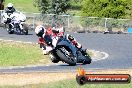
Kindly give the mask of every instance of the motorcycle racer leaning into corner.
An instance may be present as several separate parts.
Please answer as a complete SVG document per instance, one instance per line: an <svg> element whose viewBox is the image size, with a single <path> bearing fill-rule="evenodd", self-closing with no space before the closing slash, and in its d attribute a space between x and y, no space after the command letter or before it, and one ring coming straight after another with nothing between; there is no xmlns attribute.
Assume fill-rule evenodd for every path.
<svg viewBox="0 0 132 88"><path fill-rule="evenodd" d="M56 47L57 42L60 37L63 37L64 33L64 28L61 26L59 26L55 28L56 27L50 28L52 27L45 28L44 26L40 25L39 25L35 28L35 32L36 34L39 38L38 44L39 42L40 46L40 49L41 47L44 55L45 55L49 53L52 49L52 47ZM76 41L76 40L72 35L68 34L67 33L66 38L74 45L75 45L79 50L80 48L83 53L86 52L86 51L82 49L82 45ZM48 38L46 39L50 40L50 42L46 42L45 38ZM44 43L44 46L41 45L41 43Z"/></svg>

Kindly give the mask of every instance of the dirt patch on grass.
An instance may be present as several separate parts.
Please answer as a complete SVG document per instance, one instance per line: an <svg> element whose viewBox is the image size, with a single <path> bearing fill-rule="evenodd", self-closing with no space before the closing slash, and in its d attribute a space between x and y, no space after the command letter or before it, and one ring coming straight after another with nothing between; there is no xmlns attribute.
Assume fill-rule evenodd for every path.
<svg viewBox="0 0 132 88"><path fill-rule="evenodd" d="M72 72L74 73L70 72L65 72L67 73L24 73L8 74L0 74L0 81L1 79L0 83L0 86L11 85L15 85L19 86L33 84L46 83L60 81L66 79L75 79L77 72ZM88 74L128 74L132 75L132 69L128 69L122 70L124 69L120 70L120 69L118 70L103 70L89 71L89 72L87 71Z"/></svg>
<svg viewBox="0 0 132 88"><path fill-rule="evenodd" d="M33 84L46 83L58 81L65 79L69 79L67 78L71 79L69 78L74 78L75 74L73 73L18 73L16 74L0 74L0 81L1 79L0 84L1 86L8 85L16 85L20 86L24 85Z"/></svg>

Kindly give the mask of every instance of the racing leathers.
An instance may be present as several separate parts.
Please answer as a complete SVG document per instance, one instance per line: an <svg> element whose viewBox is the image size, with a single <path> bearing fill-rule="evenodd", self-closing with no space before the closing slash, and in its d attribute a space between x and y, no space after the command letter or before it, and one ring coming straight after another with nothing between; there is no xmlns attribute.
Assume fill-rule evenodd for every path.
<svg viewBox="0 0 132 88"><path fill-rule="evenodd" d="M52 36L51 38L52 34L52 31L50 27L47 29L46 29L42 26L37 26L36 29L38 28L42 28L41 27L45 29L45 34L42 35L44 36L39 37L39 39L38 43L40 44L40 48L42 48L43 53L44 55L49 53L48 52L52 50Z"/></svg>
<svg viewBox="0 0 132 88"><path fill-rule="evenodd" d="M3 16L3 22L6 24L11 22L10 15L14 13L12 12L16 12L16 9L14 8L12 3L8 3L7 7L5 8L3 14L2 12Z"/></svg>
<svg viewBox="0 0 132 88"><path fill-rule="evenodd" d="M56 47L56 45L58 41L58 40L61 36L62 38L64 34L64 28L63 27L53 28L50 27L46 29L46 33L41 37L39 38L40 48L42 48L44 56L45 54L49 54L47 53L52 50L53 47ZM82 45L78 43L74 37L72 35L68 34L67 33L66 38L70 41L71 41L73 45L75 45L78 49L82 48ZM41 45L42 43L43 41L43 45Z"/></svg>

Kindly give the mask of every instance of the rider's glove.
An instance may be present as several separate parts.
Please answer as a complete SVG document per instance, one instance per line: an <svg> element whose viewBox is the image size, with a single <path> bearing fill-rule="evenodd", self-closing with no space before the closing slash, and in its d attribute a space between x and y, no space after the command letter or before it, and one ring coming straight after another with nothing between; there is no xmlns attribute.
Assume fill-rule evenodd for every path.
<svg viewBox="0 0 132 88"><path fill-rule="evenodd" d="M74 40L74 37L71 35L69 35L68 38L70 41Z"/></svg>
<svg viewBox="0 0 132 88"><path fill-rule="evenodd" d="M52 43L51 42L47 42L47 45L52 45Z"/></svg>

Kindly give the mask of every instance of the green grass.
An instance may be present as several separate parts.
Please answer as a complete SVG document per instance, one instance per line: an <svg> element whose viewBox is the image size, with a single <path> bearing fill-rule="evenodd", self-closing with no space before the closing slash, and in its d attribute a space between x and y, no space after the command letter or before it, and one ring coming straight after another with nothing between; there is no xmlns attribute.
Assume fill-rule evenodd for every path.
<svg viewBox="0 0 132 88"><path fill-rule="evenodd" d="M35 45L31 44L18 43L12 42L6 42L0 41L0 66L16 66L27 65L31 65L44 64L51 63L51 62L48 55L44 55L43 56L42 51L39 47L39 45L33 44ZM91 56L93 56L93 52L90 51L87 53Z"/></svg>
<svg viewBox="0 0 132 88"><path fill-rule="evenodd" d="M34 85L30 84L32 85L20 86L8 86L0 87L1 88L132 88L132 83L128 84L86 84L81 86L78 84L77 83L75 79L70 79L72 80L67 79L69 80L65 80L52 83L44 84L36 84Z"/></svg>
<svg viewBox="0 0 132 88"><path fill-rule="evenodd" d="M8 3L13 3L15 8L19 11L26 12L39 12L37 7L34 7L33 4L33 0L5 0L5 7L6 7Z"/></svg>
<svg viewBox="0 0 132 88"><path fill-rule="evenodd" d="M23 65L42 64L48 63L50 61L48 57L49 56L44 55L46 56L42 55L42 52L38 45L22 44L18 43L18 44L11 42L1 42L0 40L0 66L16 66Z"/></svg>

